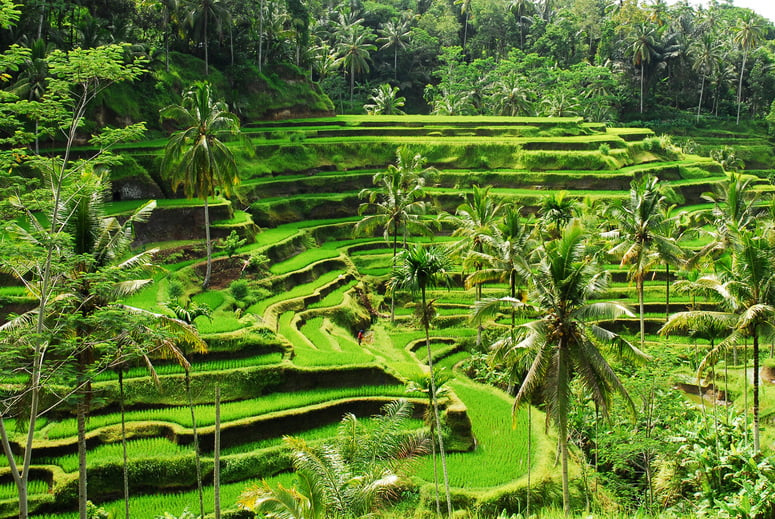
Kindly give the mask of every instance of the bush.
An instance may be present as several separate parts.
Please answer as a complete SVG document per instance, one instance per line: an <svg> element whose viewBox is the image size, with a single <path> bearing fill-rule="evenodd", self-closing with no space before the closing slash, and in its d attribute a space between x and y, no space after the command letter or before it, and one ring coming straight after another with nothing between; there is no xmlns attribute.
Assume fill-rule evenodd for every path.
<svg viewBox="0 0 775 519"><path fill-rule="evenodd" d="M247 299L250 294L250 288L247 281L243 279L237 279L230 284L229 290L232 296L238 301L243 301Z"/></svg>

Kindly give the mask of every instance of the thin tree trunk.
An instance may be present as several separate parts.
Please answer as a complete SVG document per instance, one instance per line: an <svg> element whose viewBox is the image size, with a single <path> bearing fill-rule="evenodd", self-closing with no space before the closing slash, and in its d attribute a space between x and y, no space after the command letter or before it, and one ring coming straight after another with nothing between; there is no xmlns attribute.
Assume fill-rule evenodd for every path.
<svg viewBox="0 0 775 519"><path fill-rule="evenodd" d="M220 472L221 431L221 400L220 385L216 382L215 389L215 427L214 450L214 471L213 475L214 497L215 519L221 519Z"/></svg>
<svg viewBox="0 0 775 519"><path fill-rule="evenodd" d="M191 419L192 423L193 443L193 447L195 456L195 460L197 487L199 501L200 517L204 517L203 491L202 484L202 475L200 454L198 434L196 422L195 413L191 388L191 378L190 369L185 369L185 385L187 397L189 405Z"/></svg>
<svg viewBox="0 0 775 519"><path fill-rule="evenodd" d="M204 197L205 225L206 245L206 271L204 280L202 285L203 289L207 289L210 281L212 268L212 246L210 228L208 198L208 194L205 192Z"/></svg>
<svg viewBox="0 0 775 519"><path fill-rule="evenodd" d="M698 105L697 112L697 121L699 122L703 97L705 79L705 75L703 73L701 84L701 88Z"/></svg>
<svg viewBox="0 0 775 519"><path fill-rule="evenodd" d="M121 424L122 449L123 461L123 483L125 514L125 519L130 519L129 485L128 466L127 438L126 433L125 406L125 399L123 375L123 366L120 366L118 372L120 406Z"/></svg>
<svg viewBox="0 0 775 519"><path fill-rule="evenodd" d="M759 419L759 408L760 404L759 397L759 387L760 383L759 376L759 340L757 327L754 327L753 338L753 423L753 430L754 452L759 454L760 450Z"/></svg>
<svg viewBox="0 0 775 519"><path fill-rule="evenodd" d="M393 271L394 273L396 268L397 254L397 238L398 226L397 221L394 220L393 227L393 258L392 263ZM395 289L393 289L391 295L391 323L395 323Z"/></svg>
<svg viewBox="0 0 775 519"><path fill-rule="evenodd" d="M428 365L430 373L430 380L432 395L432 404L440 453L447 505L448 517L451 519L453 514L447 466L439 411L436 390L435 375L433 369L433 362L430 344L428 323L424 322L425 334L425 338L428 361ZM426 290L424 286L421 289L423 314L427 311L426 304Z"/></svg>
<svg viewBox="0 0 775 519"><path fill-rule="evenodd" d="M748 415L749 411L748 394L748 367L747 344L747 340L746 340L743 347L744 381L744 416L745 424L744 433L746 446L748 443L748 428L749 420Z"/></svg>
<svg viewBox="0 0 775 519"><path fill-rule="evenodd" d="M665 283L666 301L665 312L666 322L669 318L670 310L670 265L666 261L665 265L666 269L666 279Z"/></svg>
<svg viewBox="0 0 775 519"><path fill-rule="evenodd" d="M5 455L8 460L12 476L17 488L17 493L19 497L19 519L28 519L28 497L27 490L28 472L20 473L17 466L15 457L12 450L9 442L5 425L4 419L0 414L0 438Z"/></svg>
<svg viewBox="0 0 775 519"><path fill-rule="evenodd" d="M264 11L264 1L266 0L261 0L259 6L260 13L259 14L259 21L258 56L258 65L259 73L262 73L263 57L263 39Z"/></svg>
<svg viewBox="0 0 775 519"><path fill-rule="evenodd" d="M644 305L644 284L643 277L642 273L638 273L637 285L639 306L639 313L640 335L640 347L642 351L644 349L645 339L645 328Z"/></svg>
<svg viewBox="0 0 775 519"><path fill-rule="evenodd" d="M77 407L77 433L79 477L78 488L78 497L79 519L88 519L87 510L87 477L86 454L86 433L85 428L87 403L82 399L85 399L85 395L81 394Z"/></svg>
<svg viewBox="0 0 775 519"><path fill-rule="evenodd" d="M206 8L204 11L204 32L203 36L204 42L205 64L205 75L209 77L209 67L208 44L208 11Z"/></svg>
<svg viewBox="0 0 775 519"><path fill-rule="evenodd" d="M645 75L643 58L641 55L641 76L640 80L641 85L640 86L640 113L643 113L644 107L644 77Z"/></svg>
<svg viewBox="0 0 775 519"><path fill-rule="evenodd" d="M737 111L736 124L739 125L742 100L742 89L743 79L745 67L747 56L747 52L744 52L740 76L739 80L737 100Z"/></svg>
<svg viewBox="0 0 775 519"><path fill-rule="evenodd" d="M531 503L531 495L532 487L531 483L532 467L532 416L531 405L529 402L527 408L528 428L528 439L527 446L528 450L527 463L527 482L526 505L526 517L530 517Z"/></svg>

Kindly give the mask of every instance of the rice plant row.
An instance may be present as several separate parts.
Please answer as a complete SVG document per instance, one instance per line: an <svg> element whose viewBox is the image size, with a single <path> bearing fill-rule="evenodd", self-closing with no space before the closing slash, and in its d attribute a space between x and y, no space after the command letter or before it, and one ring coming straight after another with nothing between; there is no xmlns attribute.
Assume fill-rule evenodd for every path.
<svg viewBox="0 0 775 519"><path fill-rule="evenodd" d="M221 406L221 419L224 423L275 412L298 408L348 398L382 397L386 396L399 397L404 395L404 386L367 386L344 388L331 388L312 391L304 391L289 393L272 393L253 399L226 403ZM126 413L126 422L162 422L175 424L188 428L192 427L190 409L185 406L130 411ZM49 439L69 438L76 436L76 419L70 418L51 424L40 433ZM94 431L103 427L120 424L120 416L117 412L111 414L91 416L87 424L87 432ZM197 425L201 427L213 425L215 421L215 408L211 405L196 405L195 410Z"/></svg>

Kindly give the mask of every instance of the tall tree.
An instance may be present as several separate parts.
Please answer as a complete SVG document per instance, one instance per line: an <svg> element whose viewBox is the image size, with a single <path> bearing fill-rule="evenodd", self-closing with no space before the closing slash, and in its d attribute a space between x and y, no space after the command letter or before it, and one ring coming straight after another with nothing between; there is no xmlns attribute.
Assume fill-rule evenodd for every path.
<svg viewBox="0 0 775 519"><path fill-rule="evenodd" d="M495 226L502 210L502 203L490 195L491 186L481 187L475 184L472 189L471 197L466 196L466 202L458 206L455 215L450 215L446 218L454 228L451 236L462 238L455 246L455 251L464 261L464 265L472 267L476 271L481 271L484 266L481 255L484 251L485 242L495 233ZM482 283L475 278L469 278L475 289L475 301L480 301L482 297ZM482 328L480 324L477 335L477 346L481 343Z"/></svg>
<svg viewBox="0 0 775 519"><path fill-rule="evenodd" d="M204 204L207 264L203 287L209 286L212 266L212 243L210 237L210 228L208 198L219 189L227 196L231 195L234 187L238 182L238 170L233 153L221 138L240 135L240 125L238 117L229 111L225 102L214 100L211 85L206 82L197 82L184 93L181 105L171 105L161 110L161 118L172 119L185 127L171 136L166 146L161 169L172 184L172 189L177 190L181 185L187 198L200 197Z"/></svg>
<svg viewBox="0 0 775 519"><path fill-rule="evenodd" d="M640 71L640 113L644 112L645 85L646 65L650 63L652 59L656 54L656 48L657 28L645 22L642 22L635 25L627 38L628 52L632 57L633 64L639 67Z"/></svg>
<svg viewBox="0 0 775 519"><path fill-rule="evenodd" d="M210 31L214 29L219 36L222 32L223 26L231 24L231 15L225 0L184 0L181 6L182 12L182 19L194 36L202 45L204 50L205 66L205 75L209 76L209 45Z"/></svg>
<svg viewBox="0 0 775 519"><path fill-rule="evenodd" d="M755 452L760 452L760 340L774 341L775 337L775 258L771 244L765 239L748 230L742 230L731 249L731 262L728 270L698 280L706 291L711 290L717 294L722 311L698 310L683 312L672 315L660 333L668 333L674 330L730 329L732 333L712 348L702 361L698 370L698 378L719 361L720 356L731 346L752 340L753 358L753 436Z"/></svg>
<svg viewBox="0 0 775 519"><path fill-rule="evenodd" d="M530 399L536 391L542 389L548 420L557 426L562 476L563 506L566 516L571 511L568 466L568 422L571 403L571 383L575 378L603 415L607 414L613 392L619 393L634 411L634 407L625 389L600 350L600 346L609 346L634 358L647 358L644 354L620 336L599 326L597 322L632 314L625 306L616 302L590 302L606 290L606 273L595 265L585 246L583 229L579 225L571 223L558 239L546 242L536 250L538 265L524 272L530 283L529 305L519 305L519 310L537 319L517 327L517 341L502 343L505 350L496 353L503 359L518 359L527 351L532 360L514 402L515 409ZM485 301L478 309L477 314L491 312L500 306L500 301Z"/></svg>
<svg viewBox="0 0 775 519"><path fill-rule="evenodd" d="M409 42L411 37L411 25L412 17L410 12L409 15L405 15L398 19L393 19L383 23L378 31L380 35L376 42L382 44L380 50L392 48L394 55L394 80L397 80L397 65L398 51L405 48Z"/></svg>
<svg viewBox="0 0 775 519"><path fill-rule="evenodd" d="M739 47L743 54L738 86L737 99L737 113L736 124L739 124L742 101L742 92L743 80L747 58L751 51L757 47L764 38L766 29L761 18L751 13L739 19L737 26L734 29L735 34L733 40L735 44Z"/></svg>
<svg viewBox="0 0 775 519"><path fill-rule="evenodd" d="M350 26L342 36L340 41L337 46L337 52L339 56L338 61L345 69L349 70L350 88L350 102L353 102L355 76L360 73L369 71L370 53L376 51L377 47L372 43L374 36L370 29L359 23Z"/></svg>
<svg viewBox="0 0 775 519"><path fill-rule="evenodd" d="M672 236L667 233L667 221L664 210L667 199L657 177L648 175L632 182L628 198L620 205L613 205L610 210L611 221L618 227L614 231L603 233L604 237L613 239L617 244L608 253L621 257L621 266L630 266L631 278L635 280L638 295L640 330L640 348L644 348L645 338L644 285L646 274L656 265L664 260L677 261L681 256L681 251Z"/></svg>
<svg viewBox="0 0 775 519"><path fill-rule="evenodd" d="M143 72L142 61L125 62L125 46L114 45L95 49L77 49L69 52L53 51L48 57L50 76L46 93L37 105L63 134L64 145L62 155L52 158L26 157L32 167L40 171L50 184L52 197L46 225L32 225L29 230L29 248L17 247L2 257L2 267L17 277L37 299L37 308L28 321L33 331L22 336L2 336L3 351L11 355L11 359L28 359L29 365L24 367L29 377L24 394L12 396L12 400L27 399L24 408L27 418L23 453L20 460L10 449L4 419L9 409L4 401L0 413L0 435L13 478L18 490L20 519L28 517L28 486L34 434L41 409L41 399L46 377L50 374L49 367L66 316L52 314L51 304L62 291L63 265L59 260L63 246L62 235L67 218L61 213L65 190L81 172L92 166L95 160L114 143L132 137L136 138L143 131L143 125L108 131L93 136L93 142L98 151L93 159L71 161L72 148L90 105L99 94L112 83L134 80ZM25 215L32 221L39 221L29 210ZM8 14L4 5L0 13ZM10 62L3 58L3 65L7 66Z"/></svg>
<svg viewBox="0 0 775 519"><path fill-rule="evenodd" d="M692 64L693 70L701 75L701 85L697 109L697 121L699 121L705 87L706 80L713 72L714 68L717 64L720 53L720 48L717 38L709 32L704 34L698 39L693 42L689 48L689 52L693 59Z"/></svg>
<svg viewBox="0 0 775 519"><path fill-rule="evenodd" d="M453 514L449 480L438 401L437 383L435 377L429 331L431 322L435 314L435 309L432 303L427 301L427 290L447 280L451 264L447 251L438 246L423 246L415 245L403 251L398 265L394 270L391 279L392 288L407 288L414 293L420 292L420 305L417 312L420 322L424 329L428 369L436 433L441 461L448 515L451 519Z"/></svg>
<svg viewBox="0 0 775 519"><path fill-rule="evenodd" d="M403 243L406 247L407 236L409 232L430 233L430 225L421 218L426 213L426 206L424 188L426 179L436 173L434 169L425 167L426 159L420 154L415 154L409 147L399 147L396 152L396 163L389 165L386 171L375 174L373 180L375 187L363 189L358 196L369 199L359 207L359 214L368 213L354 226L355 233L370 233L381 227L386 241L392 236L393 254L392 265L395 270L398 251L398 241L399 233L403 233ZM394 303L391 299L391 321L394 321Z"/></svg>

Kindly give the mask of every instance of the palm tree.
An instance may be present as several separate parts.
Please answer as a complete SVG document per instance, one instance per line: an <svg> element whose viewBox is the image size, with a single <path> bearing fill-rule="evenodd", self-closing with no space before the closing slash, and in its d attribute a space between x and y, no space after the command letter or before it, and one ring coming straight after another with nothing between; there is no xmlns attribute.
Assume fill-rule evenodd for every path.
<svg viewBox="0 0 775 519"><path fill-rule="evenodd" d="M424 187L427 178L435 174L435 168L424 168L426 160L422 155L413 153L409 148L401 146L396 150L396 165L390 164L386 171L375 174L373 180L376 187L372 189L363 189L358 196L369 199L359 207L359 215L369 211L373 211L356 224L354 230L356 234L373 232L378 228L382 228L385 241L389 240L392 234L393 250L393 268L395 268L398 249L398 233L403 232L403 242L406 247L407 235L410 231L430 233L430 226L420 218L426 210ZM391 321L394 321L394 304L391 299Z"/></svg>
<svg viewBox="0 0 775 519"><path fill-rule="evenodd" d="M501 115L508 116L514 116L527 115L531 113L533 105L529 97L530 93L525 86L528 82L516 74L509 74L500 78L497 82L492 85L491 101L495 112Z"/></svg>
<svg viewBox="0 0 775 519"><path fill-rule="evenodd" d="M225 0L184 0L182 7L182 18L184 22L203 46L204 50L205 64L205 75L209 76L209 38L211 25L219 35L224 24L231 25L231 15Z"/></svg>
<svg viewBox="0 0 775 519"><path fill-rule="evenodd" d="M457 208L455 215L450 215L445 218L452 224L454 230L451 236L462 238L455 246L455 252L464 258L464 265L472 267L476 271L480 271L485 266L480 256L484 251L484 245L487 240L495 231L495 224L503 208L502 203L493 199L489 194L491 186L480 187L476 184L472 188L471 198L466 197L466 201ZM473 279L471 283L475 288L475 302L482 299L482 283ZM478 326L477 345L481 343L482 326Z"/></svg>
<svg viewBox="0 0 775 519"><path fill-rule="evenodd" d="M39 39L33 42L30 48L30 55L25 60L16 82L13 87L13 92L20 97L32 101L40 101L43 97L45 93L49 76L49 71L47 57L53 46L44 42L43 40ZM34 150L35 154L39 154L39 136L40 116L34 116Z"/></svg>
<svg viewBox="0 0 775 519"><path fill-rule="evenodd" d="M530 285L529 299L534 308L519 303L517 310L538 318L517 327L517 340L502 343L504 350L495 352L501 359L513 359L515 363L527 352L533 358L515 399L514 410L527 401L541 387L548 417L557 427L562 474L563 506L566 515L570 514L570 497L568 475L568 418L571 402L571 382L575 377L601 412L606 415L614 392L620 393L634 412L634 406L625 389L599 349L602 346L609 346L635 358L647 358L643 353L617 334L603 328L595 322L633 314L623 305L616 302L589 302L605 291L607 285L605 272L594 265L585 248L583 228L572 222L558 239L547 242L537 249L538 264L535 268L524 270ZM503 300L489 300L476 307L476 314L482 317L499 309Z"/></svg>
<svg viewBox="0 0 775 519"><path fill-rule="evenodd" d="M354 91L354 81L356 74L369 71L370 53L376 51L377 47L371 42L374 38L374 34L367 28L360 24L351 25L344 34L341 40L337 46L337 52L339 56L337 62L343 65L343 67L349 70L350 82L350 101L352 104Z"/></svg>
<svg viewBox="0 0 775 519"><path fill-rule="evenodd" d="M425 424L429 426L431 438L430 438L432 461L434 473L434 482L436 502L436 510L437 516L441 516L441 510L438 477L438 469L436 447L436 425L433 409L433 401L444 403L451 391L448 382L452 379L452 375L448 373L443 369L437 370L433 377L435 384L435 393L432 391L431 378L430 374L422 374L411 379L406 389L407 393L412 393L422 395L428 399L428 403L425 411L423 417Z"/></svg>
<svg viewBox="0 0 775 519"><path fill-rule="evenodd" d="M739 20L737 25L734 29L735 33L733 41L743 52L743 57L740 72L737 96L737 113L736 124L739 124L742 99L742 92L743 78L748 54L759 45L764 38L767 30L760 17L750 13Z"/></svg>
<svg viewBox="0 0 775 519"><path fill-rule="evenodd" d="M465 53L467 41L467 36L470 17L471 0L455 0L454 5L460 5L460 14L464 19L464 24L463 43L462 47L463 53Z"/></svg>
<svg viewBox="0 0 775 519"><path fill-rule="evenodd" d="M377 43L382 43L380 50L387 49L392 47L394 54L394 80L397 80L397 56L399 49L404 49L410 40L411 34L411 22L413 18L410 11L409 16L403 16L398 20L393 19L383 23L378 31L381 36L377 39Z"/></svg>
<svg viewBox="0 0 775 519"><path fill-rule="evenodd" d="M724 254L731 248L736 241L740 232L753 229L756 222L756 215L755 206L759 199L759 192L753 190L751 177L745 177L739 173L732 173L729 177L727 182L716 186L716 192L703 194L703 199L713 203L710 215L712 226L710 233L710 240L697 254L698 258L707 257L715 259Z"/></svg>
<svg viewBox="0 0 775 519"><path fill-rule="evenodd" d="M707 32L699 39L694 41L688 51L693 58L692 65L692 69L701 75L701 86L697 110L697 121L699 121L703 98L704 88L706 80L712 73L714 68L718 62L718 58L720 54L720 46L716 37L712 33Z"/></svg>
<svg viewBox="0 0 775 519"><path fill-rule="evenodd" d="M165 148L162 170L172 184L172 189L177 190L181 185L187 198L200 197L204 202L207 263L203 287L209 286L212 264L212 245L210 234L208 199L219 187L225 195L230 196L234 187L238 182L238 171L234 155L225 143L220 140L224 135L239 135L240 125L237 116L228 111L228 106L223 101L214 101L210 84L206 82L197 82L183 95L182 105L171 105L160 110L162 118L177 121L186 128L173 134Z"/></svg>
<svg viewBox="0 0 775 519"><path fill-rule="evenodd" d="M672 316L663 328L664 334L676 329L700 329L712 327L716 329L730 328L733 333L713 347L702 361L698 370L698 377L717 362L720 354L724 352L731 346L752 339L753 355L753 425L754 451L760 452L759 424L760 388L760 339L775 341L775 253L767 240L750 231L745 230L740 233L731 253L731 264L729 270L721 275L706 276L703 280L703 285L717 293L726 312L706 311L683 312Z"/></svg>
<svg viewBox="0 0 775 519"><path fill-rule="evenodd" d="M399 87L394 87L389 84L385 83L374 89L369 99L372 103L363 106L368 115L406 115L401 109L404 105L406 100L404 97L398 95Z"/></svg>
<svg viewBox="0 0 775 519"><path fill-rule="evenodd" d="M528 20L530 20L529 16L535 12L535 5L529 0L509 0L509 10L514 14L520 29L520 49L524 49L524 27Z"/></svg>
<svg viewBox="0 0 775 519"><path fill-rule="evenodd" d="M646 64L650 63L656 52L656 44L657 28L646 23L637 23L628 38L628 53L632 55L633 64L640 67L640 112L643 113L644 109L645 81L645 68Z"/></svg>
<svg viewBox="0 0 775 519"><path fill-rule="evenodd" d="M681 256L681 251L674 239L667 232L667 220L663 210L667 201L657 178L649 175L632 182L629 197L620 205L612 206L610 213L612 222L616 222L619 228L602 234L605 238L613 238L617 243L608 253L621 257L621 266L631 265L630 275L635 281L638 294L640 331L640 345L642 349L645 341L644 295L644 283L646 274L657 264L662 261L669 261L676 263Z"/></svg>
<svg viewBox="0 0 775 519"><path fill-rule="evenodd" d="M554 238L556 238L560 233L572 220L576 215L579 205L578 201L570 197L568 191L560 191L551 194L544 198L538 212L540 226L543 232Z"/></svg>
<svg viewBox="0 0 775 519"><path fill-rule="evenodd" d="M421 298L421 304L418 310L419 319L424 329L427 355L428 369L436 431L440 454L447 505L448 517L453 515L449 482L437 394L437 384L435 378L429 332L430 324L435 312L433 305L427 301L427 289L432 287L445 280L448 276L448 272L451 265L447 251L438 246L412 246L402 252L398 266L394 270L391 280L392 289L408 288L415 294L419 291Z"/></svg>
<svg viewBox="0 0 775 519"><path fill-rule="evenodd" d="M400 400L385 404L382 415L375 416L376 427L365 428L353 414L347 414L341 421L339 430L334 440L321 446L313 446L298 438L286 437L285 442L290 447L293 466L297 477L296 488L288 489L279 484L277 488L270 487L265 481L244 491L239 500L239 505L253 511L258 516L274 519L320 519L327 517L356 518L370 515L389 493L397 488L410 461L426 452L424 437L405 434L406 422L412 417L412 406L407 400Z"/></svg>

